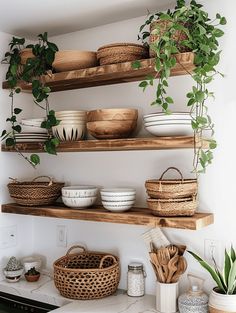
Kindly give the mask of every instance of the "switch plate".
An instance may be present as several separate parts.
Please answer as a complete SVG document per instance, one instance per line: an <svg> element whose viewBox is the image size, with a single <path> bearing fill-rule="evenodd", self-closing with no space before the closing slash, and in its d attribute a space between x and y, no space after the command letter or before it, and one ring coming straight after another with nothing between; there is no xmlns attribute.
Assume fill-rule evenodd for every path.
<svg viewBox="0 0 236 313"><path fill-rule="evenodd" d="M13 247L17 245L17 226L15 225L11 226L8 226L0 227L0 249L3 249Z"/></svg>
<svg viewBox="0 0 236 313"><path fill-rule="evenodd" d="M205 239L204 246L204 256L206 261L212 264L214 263L213 261L213 257L217 265L221 264L220 263L220 241L212 239Z"/></svg>
<svg viewBox="0 0 236 313"><path fill-rule="evenodd" d="M57 225L57 231L56 229L57 237L57 246L60 247L67 247L67 227L64 225Z"/></svg>

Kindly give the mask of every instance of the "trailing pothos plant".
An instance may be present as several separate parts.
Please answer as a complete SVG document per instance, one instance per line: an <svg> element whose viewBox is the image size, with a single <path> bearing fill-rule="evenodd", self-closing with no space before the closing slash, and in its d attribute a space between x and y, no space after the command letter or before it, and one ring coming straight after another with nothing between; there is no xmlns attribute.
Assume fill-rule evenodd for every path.
<svg viewBox="0 0 236 313"><path fill-rule="evenodd" d="M14 147L17 152L34 167L41 162L38 154L33 154L28 157L23 154L18 148L17 145L16 134L21 133L21 125L17 119L22 110L23 109L15 107L14 100L15 96L21 92L21 88L17 86L19 81L33 84L32 85L32 92L34 103L42 109L45 113L45 121L42 122L41 127L48 130L48 138L44 143L44 150L50 154L56 154L56 148L60 141L52 135L51 128L59 124L60 121L56 119L54 110L50 110L48 98L51 90L44 83L40 78L43 75L48 75L52 69L52 64L54 60L56 51L58 51L58 47L53 43L48 41L47 33L38 35L38 41L36 44L32 44L25 46L25 39L13 37L9 45L10 49L6 53L2 63L9 65L6 75L6 79L10 89L11 106L10 107L10 116L5 120L11 124L11 130L3 130L1 137L5 141L6 145ZM32 57L27 59L26 63L22 65L21 58L21 53L25 48L32 49Z"/></svg>
<svg viewBox="0 0 236 313"><path fill-rule="evenodd" d="M218 13L214 19L210 19L208 13L204 10L202 5L193 0L190 3L190 5L186 5L185 0L178 0L175 9L164 12L158 12L149 16L145 22L140 28L140 32L138 38L142 41L144 45L148 45L148 41L153 34L158 39L150 44L150 48L155 54L155 67L156 75L149 75L138 85L144 90L149 86L154 86L154 78L158 78L155 98L151 105L156 105L161 106L162 110L167 113L171 113L169 108L174 102L173 98L167 95L168 81L172 69L178 61L174 55L184 50L194 52L194 60L195 68L192 72L188 72L184 65L180 64L192 78L194 82L192 88L187 94L187 103L192 119L192 127L197 138L201 138L204 131L211 130L211 136L208 149L204 149L203 144L195 145L194 161L193 162L195 173L201 173L205 172L207 165L211 164L213 158L213 154L212 150L216 148L217 144L213 138L214 132L214 125L208 113L207 103L210 97L214 97L214 93L208 89L208 84L212 82L216 75L222 75L216 68L220 58L220 53L218 40L224 33L218 26L226 24L226 19ZM163 30L162 23L157 22L151 33L146 29L149 25L157 20L165 23L165 27ZM139 68L142 64L138 61L133 63L133 68ZM181 41L179 34L184 34Z"/></svg>

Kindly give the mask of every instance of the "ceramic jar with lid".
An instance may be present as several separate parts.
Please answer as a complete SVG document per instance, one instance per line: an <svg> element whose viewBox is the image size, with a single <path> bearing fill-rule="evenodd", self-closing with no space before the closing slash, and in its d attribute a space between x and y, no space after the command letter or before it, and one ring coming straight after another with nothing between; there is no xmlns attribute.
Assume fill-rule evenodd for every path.
<svg viewBox="0 0 236 313"><path fill-rule="evenodd" d="M191 287L190 287L189 291L179 296L178 303L179 311L181 313L208 313L208 299L209 301L208 295L203 292L202 288L203 280L202 279L192 275L188 275L188 277L191 283ZM193 281L194 279L195 283Z"/></svg>
<svg viewBox="0 0 236 313"><path fill-rule="evenodd" d="M145 292L145 280L146 274L144 270L143 265L144 264L140 263L133 262L128 265L127 282L127 292L128 296L137 297L144 296Z"/></svg>

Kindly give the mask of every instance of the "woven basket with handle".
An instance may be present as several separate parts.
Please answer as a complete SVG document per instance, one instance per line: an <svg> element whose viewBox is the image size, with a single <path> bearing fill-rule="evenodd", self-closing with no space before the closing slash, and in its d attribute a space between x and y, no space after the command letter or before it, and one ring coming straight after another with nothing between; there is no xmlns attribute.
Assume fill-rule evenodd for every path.
<svg viewBox="0 0 236 313"><path fill-rule="evenodd" d="M117 289L120 278L120 274L119 259L114 255L98 252L88 251L82 246L75 245L69 249L66 255L54 262L54 280L56 288L57 288L62 296L72 299L80 299L85 300L102 298L113 294ZM69 253L77 247L83 251L79 253Z"/></svg>
<svg viewBox="0 0 236 313"><path fill-rule="evenodd" d="M174 199L179 198L192 197L197 195L198 186L197 179L183 179L183 176L179 169L178 169L174 167L169 167L166 171L165 170L159 179L160 180L147 180L145 183L146 190L149 197L157 199ZM170 170L174 170L177 171L180 176L180 179L166 180L163 179L164 175Z"/></svg>
<svg viewBox="0 0 236 313"><path fill-rule="evenodd" d="M9 190L10 196L15 200L17 204L28 206L48 205L56 201L61 194L61 189L65 184L61 182L54 182L51 177L47 176L39 176L30 181L23 182L19 182L14 179L13 182L7 185ZM45 178L49 181L36 181L41 178Z"/></svg>

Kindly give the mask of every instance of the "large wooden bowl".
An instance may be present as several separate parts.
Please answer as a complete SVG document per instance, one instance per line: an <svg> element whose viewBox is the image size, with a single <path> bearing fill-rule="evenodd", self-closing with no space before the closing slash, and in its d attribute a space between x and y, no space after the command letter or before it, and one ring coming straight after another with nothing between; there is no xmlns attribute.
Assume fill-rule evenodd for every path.
<svg viewBox="0 0 236 313"><path fill-rule="evenodd" d="M55 57L55 59L53 63L53 67L56 71L61 72L76 70L92 67L96 66L97 65L97 61L96 52L89 51L69 50L63 50L65 51L60 51L56 52Z"/></svg>
<svg viewBox="0 0 236 313"><path fill-rule="evenodd" d="M115 109L101 109L90 111L87 114L87 121L89 122L102 121L114 121L114 120L118 121L133 120L137 120L138 116L138 110L136 109L122 108L117 108L119 109L113 108Z"/></svg>
<svg viewBox="0 0 236 313"><path fill-rule="evenodd" d="M137 121L136 120L132 120L120 121L112 120L114 121L104 121L88 122L87 125L87 129L90 134L97 139L113 139L126 138L130 136L135 129L137 125Z"/></svg>
<svg viewBox="0 0 236 313"><path fill-rule="evenodd" d="M21 64L25 65L27 61L27 59L31 58L35 58L35 55L33 53L31 48L26 48L20 51Z"/></svg>

